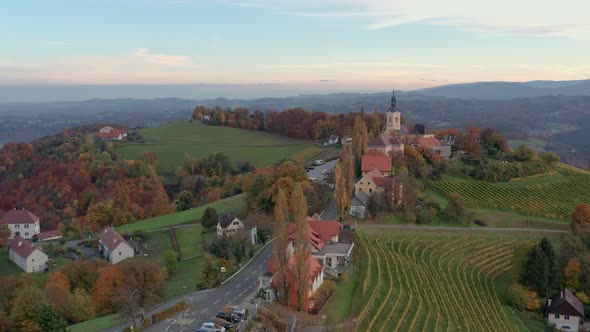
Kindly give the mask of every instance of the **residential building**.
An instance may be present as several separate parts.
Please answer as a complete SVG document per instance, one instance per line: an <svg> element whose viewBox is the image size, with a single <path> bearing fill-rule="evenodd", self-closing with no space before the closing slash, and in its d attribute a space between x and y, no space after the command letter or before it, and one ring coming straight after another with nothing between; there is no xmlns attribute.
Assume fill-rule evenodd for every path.
<svg viewBox="0 0 590 332"><path fill-rule="evenodd" d="M393 176L392 167L392 161L391 156L387 155L362 155L361 166L362 175L365 175L371 171L376 170L381 173L382 176Z"/></svg>
<svg viewBox="0 0 590 332"><path fill-rule="evenodd" d="M339 136L337 135L332 135L325 141L324 145L333 145L338 144L339 140Z"/></svg>
<svg viewBox="0 0 590 332"><path fill-rule="evenodd" d="M383 176L378 170L374 169L369 172L363 175L361 179L354 185L354 192L356 197L358 192L362 192L370 196L375 193L379 193L383 192L388 188L393 188L393 177L389 176Z"/></svg>
<svg viewBox="0 0 590 332"><path fill-rule="evenodd" d="M581 331L584 323L584 307L582 303L575 295L566 288L565 288L547 300L547 307L546 312L548 323L555 326L558 330L565 331Z"/></svg>
<svg viewBox="0 0 590 332"><path fill-rule="evenodd" d="M99 242L99 251L105 259L113 264L116 264L128 258L134 257L134 250L132 246L119 234L111 227L106 227L102 232L98 234Z"/></svg>
<svg viewBox="0 0 590 332"><path fill-rule="evenodd" d="M10 238L14 238L16 235L20 235L23 238L28 239L32 239L35 235L40 233L40 219L35 215L29 211L25 209L15 209L7 212L2 218L1 222L7 225L11 231L11 235Z"/></svg>
<svg viewBox="0 0 590 332"><path fill-rule="evenodd" d="M229 213L225 213L219 220L217 226L217 237L230 236L238 235L240 233L244 231L245 227L242 221L236 217Z"/></svg>
<svg viewBox="0 0 590 332"><path fill-rule="evenodd" d="M100 129L98 134L96 136L98 139L103 140L122 140L126 138L127 138L127 130L122 129L118 129L108 126L107 126Z"/></svg>
<svg viewBox="0 0 590 332"><path fill-rule="evenodd" d="M12 261L27 273L40 272L44 272L47 267L48 256L40 250L41 249L19 235L17 235L9 242L9 259Z"/></svg>
<svg viewBox="0 0 590 332"><path fill-rule="evenodd" d="M438 155L444 159L448 159L451 155L451 146L446 146L442 144L439 140L434 137L416 137L412 142L412 146L416 148L421 148L423 151L425 156L429 157L433 157L434 155Z"/></svg>
<svg viewBox="0 0 590 332"><path fill-rule="evenodd" d="M368 150L371 151L371 150L379 154L386 155L391 155L402 154L403 156L404 150L404 145L397 137L386 134L381 134L376 137L368 141Z"/></svg>
<svg viewBox="0 0 590 332"><path fill-rule="evenodd" d="M59 232L58 230L54 230L50 231L42 232L36 235L36 239L39 241L47 241L54 240L62 238L62 236Z"/></svg>

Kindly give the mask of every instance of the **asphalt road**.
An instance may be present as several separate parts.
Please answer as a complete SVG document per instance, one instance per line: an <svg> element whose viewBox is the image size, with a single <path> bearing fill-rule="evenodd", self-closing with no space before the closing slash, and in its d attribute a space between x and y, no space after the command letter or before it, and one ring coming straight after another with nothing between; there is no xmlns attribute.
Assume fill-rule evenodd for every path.
<svg viewBox="0 0 590 332"><path fill-rule="evenodd" d="M308 178L316 178L319 182L324 181L326 174L323 173L324 170L330 170L334 168L335 168L336 164L338 163L339 159L334 159L336 160L329 161L322 165L316 166L313 167L315 168L306 173L308 174Z"/></svg>
<svg viewBox="0 0 590 332"><path fill-rule="evenodd" d="M250 294L258 289L260 274L266 271L267 263L272 255L272 244L269 244L257 255L251 263L238 274L221 286L204 294L199 294L197 298L191 301L191 297L187 296L187 303L193 302L181 313L151 327L146 331L194 331L206 321L215 317L216 313L222 310L224 305L238 305L245 301Z"/></svg>

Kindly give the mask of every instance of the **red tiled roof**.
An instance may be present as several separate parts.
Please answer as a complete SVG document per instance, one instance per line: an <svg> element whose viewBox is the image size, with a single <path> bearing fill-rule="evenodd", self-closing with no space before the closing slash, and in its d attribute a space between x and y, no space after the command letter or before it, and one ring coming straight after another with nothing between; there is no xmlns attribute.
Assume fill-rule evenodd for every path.
<svg viewBox="0 0 590 332"><path fill-rule="evenodd" d="M307 225L308 239L313 246L320 252L323 248L325 244L322 240L319 233L315 231L311 226L310 228L309 223ZM292 241L296 239L295 237L296 235L296 224L294 223L289 223L287 229L288 239Z"/></svg>
<svg viewBox="0 0 590 332"><path fill-rule="evenodd" d="M338 236L342 227L341 223L337 221L333 220L318 220L308 217L307 220L308 224L318 233L320 237L323 242L331 242L333 236Z"/></svg>
<svg viewBox="0 0 590 332"><path fill-rule="evenodd" d="M118 129L113 129L112 131L108 132L100 133L100 131L97 135L98 138L107 139L117 138L121 135L122 136L128 132L126 130Z"/></svg>
<svg viewBox="0 0 590 332"><path fill-rule="evenodd" d="M389 144L382 135L380 135L368 141L368 146L384 146L389 145Z"/></svg>
<svg viewBox="0 0 590 332"><path fill-rule="evenodd" d="M29 241L23 238L19 235L17 235L10 241L9 248L20 256L24 258L26 258L30 256L34 251L39 249L35 246Z"/></svg>
<svg viewBox="0 0 590 332"><path fill-rule="evenodd" d="M39 221L39 217L35 216L34 214L27 210L11 210L5 214L2 218L3 223L8 224L33 224L38 221Z"/></svg>
<svg viewBox="0 0 590 332"><path fill-rule="evenodd" d="M48 231L37 234L37 238L42 241L50 238L61 237L58 230L56 229L57 230Z"/></svg>
<svg viewBox="0 0 590 332"><path fill-rule="evenodd" d="M391 177L373 177L373 180L374 182L377 187L391 187L393 183L393 178Z"/></svg>
<svg viewBox="0 0 590 332"><path fill-rule="evenodd" d="M366 172L370 171L374 168L381 172L391 172L392 168L392 161L390 156L386 155L363 155L362 158L361 171Z"/></svg>
<svg viewBox="0 0 590 332"><path fill-rule="evenodd" d="M98 236L101 242L106 246L109 251L113 251L120 243L125 243L128 245L127 241L124 240L122 236L117 233L112 227L108 227L101 231L101 232Z"/></svg>
<svg viewBox="0 0 590 332"><path fill-rule="evenodd" d="M414 144L418 144L420 146L424 148L429 148L438 147L442 146L442 145L439 140L434 137L418 137L414 140Z"/></svg>

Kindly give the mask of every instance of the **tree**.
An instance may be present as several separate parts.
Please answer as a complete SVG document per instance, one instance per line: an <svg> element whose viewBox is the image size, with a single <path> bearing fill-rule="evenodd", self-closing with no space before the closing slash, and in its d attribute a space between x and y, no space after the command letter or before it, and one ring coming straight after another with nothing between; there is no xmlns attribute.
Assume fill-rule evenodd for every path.
<svg viewBox="0 0 590 332"><path fill-rule="evenodd" d="M509 146L506 139L501 133L497 132L494 132L489 139L489 145L494 148L498 150L500 153L509 151Z"/></svg>
<svg viewBox="0 0 590 332"><path fill-rule="evenodd" d="M57 312L54 308L49 305L44 304L40 311L40 318L38 322L41 331L53 331L57 332L66 331L68 325L67 322L60 313Z"/></svg>
<svg viewBox="0 0 590 332"><path fill-rule="evenodd" d="M578 288L580 283L580 263L579 258L575 257L570 259L564 269L565 282L567 287L574 290Z"/></svg>
<svg viewBox="0 0 590 332"><path fill-rule="evenodd" d="M449 196L449 201L447 206L445 209L445 213L451 221L458 221L462 222L466 215L467 210L465 205L464 198L460 194L456 193L451 193Z"/></svg>
<svg viewBox="0 0 590 332"><path fill-rule="evenodd" d="M115 308L112 301L113 298L118 291L124 284L124 277L121 268L117 265L109 265L98 270L99 276L91 292L91 303L93 311L99 315L102 315L114 312Z"/></svg>
<svg viewBox="0 0 590 332"><path fill-rule="evenodd" d="M474 137L470 135L460 135L455 137L454 146L459 150L478 156L481 154L481 146L479 145Z"/></svg>
<svg viewBox="0 0 590 332"><path fill-rule="evenodd" d="M308 261L311 254L311 250L308 237L307 210L307 203L300 184L296 184L290 201L291 205L290 207L294 216L296 231L295 235L296 239L296 246L295 255L297 284L296 288L298 308L299 311L307 309L308 280L309 270L309 266Z"/></svg>
<svg viewBox="0 0 590 332"><path fill-rule="evenodd" d="M91 310L91 305L90 298L87 292L83 289L77 287L69 298L68 305L68 319L74 323L77 323L88 320L92 317Z"/></svg>
<svg viewBox="0 0 590 332"><path fill-rule="evenodd" d="M209 231L210 231L215 227L217 226L218 222L218 215L215 209L211 207L207 207L203 213L203 215L201 221L202 226Z"/></svg>
<svg viewBox="0 0 590 332"><path fill-rule="evenodd" d="M541 155L540 158L542 162L547 164L551 166L553 166L559 162L560 160L559 156L556 153L552 152L546 152Z"/></svg>
<svg viewBox="0 0 590 332"><path fill-rule="evenodd" d="M65 315L67 312L69 296L70 296L70 285L69 281L66 276L62 271L58 270L50 274L47 282L44 289L44 293L45 297L54 307L61 315Z"/></svg>
<svg viewBox="0 0 590 332"><path fill-rule="evenodd" d="M288 264L288 248L289 244L287 230L287 226L289 218L289 210L287 193L283 189L279 189L278 193L275 199L274 215L275 221L275 234L276 238L273 242L275 272L282 276L282 280L279 280L279 293L281 294L280 299L283 305L288 305L288 294L287 281L284 274L279 272L285 271Z"/></svg>
<svg viewBox="0 0 590 332"><path fill-rule="evenodd" d="M350 200L350 194L347 190L345 175L343 174L341 162L339 162L335 168L335 181L334 200L336 205L338 209L338 216L339 220L344 220L347 214L348 207Z"/></svg>
<svg viewBox="0 0 590 332"><path fill-rule="evenodd" d="M8 225L0 223L0 248L6 246L6 241L11 237L12 233Z"/></svg>
<svg viewBox="0 0 590 332"><path fill-rule="evenodd" d="M146 151L143 156L144 161L151 166L154 172L157 172L158 170L158 159L157 155L150 151Z"/></svg>
<svg viewBox="0 0 590 332"><path fill-rule="evenodd" d="M571 217L571 222L570 226L573 231L577 232L581 230L585 230L590 229L590 205L582 204L577 206Z"/></svg>
<svg viewBox="0 0 590 332"><path fill-rule="evenodd" d="M117 312L123 317L132 323L132 326L136 327L140 326L137 321L139 315L141 311L140 298L138 290L134 286L130 284L125 284L113 297L112 301L115 307Z"/></svg>
<svg viewBox="0 0 590 332"><path fill-rule="evenodd" d="M210 254L206 254L205 259L205 263L201 272L199 284L196 286L200 289L213 288L219 286L222 282L219 268L216 266L214 257Z"/></svg>
<svg viewBox="0 0 590 332"><path fill-rule="evenodd" d="M173 250L169 250L164 253L164 258L166 270L168 274L173 274L175 271L177 267L177 256L175 251Z"/></svg>
<svg viewBox="0 0 590 332"><path fill-rule="evenodd" d="M352 152L355 161L359 161L367 149L368 141L368 134L366 125L360 115L356 115L353 130Z"/></svg>
<svg viewBox="0 0 590 332"><path fill-rule="evenodd" d="M538 157L537 153L535 150L528 146L523 144L518 147L514 152L515 157L522 161L532 161L537 159Z"/></svg>
<svg viewBox="0 0 590 332"><path fill-rule="evenodd" d="M175 200L176 207L176 211L183 211L188 210L193 207L194 202L194 198L192 193L188 191L181 191L178 195L176 201Z"/></svg>
<svg viewBox="0 0 590 332"><path fill-rule="evenodd" d="M26 285L22 287L17 291L17 295L12 306L10 317L11 324L14 330L19 331L26 330L26 326L36 325L40 318L42 306L46 303L41 291L38 287Z"/></svg>
<svg viewBox="0 0 590 332"><path fill-rule="evenodd" d="M104 228L105 227L113 224L114 218L114 210L112 202L108 201L109 202L100 202L89 207L87 213L87 219L91 224L95 225L100 228Z"/></svg>
<svg viewBox="0 0 590 332"><path fill-rule="evenodd" d="M530 287L539 293L543 297L549 296L560 287L560 272L557 263L555 253L551 244L547 238L543 238L539 243L535 245L529 255L522 272L521 279L522 283Z"/></svg>

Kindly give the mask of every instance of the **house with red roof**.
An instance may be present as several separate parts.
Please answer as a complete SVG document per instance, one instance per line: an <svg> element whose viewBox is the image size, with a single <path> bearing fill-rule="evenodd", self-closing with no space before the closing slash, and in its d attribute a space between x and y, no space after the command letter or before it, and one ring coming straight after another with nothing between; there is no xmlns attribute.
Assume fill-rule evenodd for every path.
<svg viewBox="0 0 590 332"><path fill-rule="evenodd" d="M404 144L396 136L392 136L384 133L368 141L368 150L372 150L380 154L385 155L404 154Z"/></svg>
<svg viewBox="0 0 590 332"><path fill-rule="evenodd" d="M373 170L376 170L380 172L382 176L392 176L392 161L391 156L387 155L362 155L361 166L362 176Z"/></svg>
<svg viewBox="0 0 590 332"><path fill-rule="evenodd" d="M101 128L96 136L99 140L122 140L126 138L127 136L127 130L114 128L109 126L108 126Z"/></svg>
<svg viewBox="0 0 590 332"><path fill-rule="evenodd" d="M442 144L437 138L433 137L417 137L412 141L411 145L416 148L421 148L425 156L429 157L433 157L434 155L438 155L444 159L448 159L451 155L451 147Z"/></svg>
<svg viewBox="0 0 590 332"><path fill-rule="evenodd" d="M99 253L102 254L105 259L113 264L116 264L128 258L134 257L134 250L132 246L119 234L115 231L113 227L107 227L102 232L98 234L99 242Z"/></svg>
<svg viewBox="0 0 590 332"><path fill-rule="evenodd" d="M19 235L17 235L9 242L9 259L12 261L27 273L40 272L44 272L47 267L48 256L40 250L41 249Z"/></svg>
<svg viewBox="0 0 590 332"><path fill-rule="evenodd" d="M28 239L32 239L35 235L40 233L40 218L35 215L29 211L25 209L13 209L15 210L8 211L2 218L0 222L7 225L11 231L10 239L14 237L19 234L23 238Z"/></svg>
<svg viewBox="0 0 590 332"><path fill-rule="evenodd" d="M37 240L40 241L47 241L54 240L62 238L62 236L57 229L55 230L54 230L42 232L36 235Z"/></svg>

